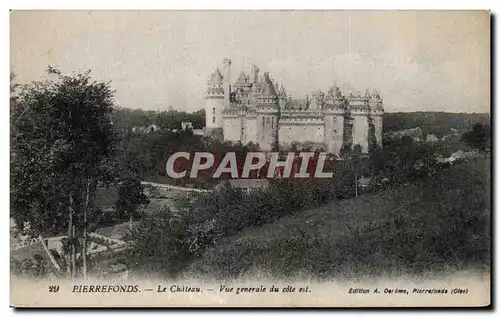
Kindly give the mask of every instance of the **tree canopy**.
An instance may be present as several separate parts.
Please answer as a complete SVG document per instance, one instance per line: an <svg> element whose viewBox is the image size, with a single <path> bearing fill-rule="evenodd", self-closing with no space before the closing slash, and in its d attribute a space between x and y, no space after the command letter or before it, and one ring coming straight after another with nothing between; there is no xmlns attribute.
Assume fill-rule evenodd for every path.
<svg viewBox="0 0 500 317"><path fill-rule="evenodd" d="M88 72L67 76L49 67L47 80L20 86L15 103L12 106L12 157L11 161L12 169L12 214L18 226L22 227L28 221L33 234L44 232L60 232L67 224L67 198L69 193L73 193L77 205L83 202L85 180L91 179L95 188L97 182L106 183L112 180L110 161L114 154L115 136L111 121L111 115L114 106L113 93L109 83L92 81Z"/></svg>
<svg viewBox="0 0 500 317"><path fill-rule="evenodd" d="M121 174L132 174L121 170L127 164L119 163L117 135L112 122L112 114L115 108L113 91L109 82L92 81L89 72L64 75L54 68L49 68L47 79L15 87L16 93L11 101L11 215L20 229L25 229L29 235L34 236L44 233L52 235L60 234L67 230L67 247L70 251L72 276L76 275L76 254L79 243L77 237L83 236L83 254L86 254L87 232L90 224L95 224L101 218L100 211L93 203L96 189L116 183ZM143 202L141 194L128 198L126 204L132 213L138 204ZM82 257L84 277L86 273L86 257ZM134 191L141 189L135 186Z"/></svg>
<svg viewBox="0 0 500 317"><path fill-rule="evenodd" d="M485 152L490 149L491 145L491 133L489 125L485 125L480 123L476 123L472 129L468 131L463 134L461 139L469 146L480 151Z"/></svg>

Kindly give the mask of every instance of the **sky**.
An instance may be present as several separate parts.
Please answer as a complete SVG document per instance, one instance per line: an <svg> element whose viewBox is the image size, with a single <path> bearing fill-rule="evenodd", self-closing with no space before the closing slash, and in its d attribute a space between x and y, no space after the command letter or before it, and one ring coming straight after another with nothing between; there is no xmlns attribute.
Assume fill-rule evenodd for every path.
<svg viewBox="0 0 500 317"><path fill-rule="evenodd" d="M268 72L273 80L283 84L288 94L295 98L304 98L319 89L325 91L334 84L339 85L344 93L378 89L383 99L386 112L427 111L470 112L490 112L490 17L488 11L12 11L11 16L11 72L15 72L18 83L42 79L49 64L67 73L91 70L93 79L110 81L115 93L116 103L122 107L159 110L176 109L190 112L203 108L207 79L218 66L222 70L222 59L232 59L231 77L234 82L242 69L248 72L252 62L258 66L261 73Z"/></svg>

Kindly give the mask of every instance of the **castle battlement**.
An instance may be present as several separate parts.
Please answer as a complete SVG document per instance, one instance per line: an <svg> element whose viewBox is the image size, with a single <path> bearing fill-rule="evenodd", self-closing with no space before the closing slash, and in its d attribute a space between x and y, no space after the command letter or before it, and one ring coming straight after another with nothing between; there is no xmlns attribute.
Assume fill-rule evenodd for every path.
<svg viewBox="0 0 500 317"><path fill-rule="evenodd" d="M250 113L246 110L234 109L226 109L228 110L224 110L222 114L223 114L224 117L235 116L244 116Z"/></svg>
<svg viewBox="0 0 500 317"><path fill-rule="evenodd" d="M311 109L287 109L282 111L282 115L304 115L308 116L321 115L322 111L323 110Z"/></svg>
<svg viewBox="0 0 500 317"><path fill-rule="evenodd" d="M258 144L262 150L273 150L277 144L303 143L322 144L328 152L338 154L344 144L359 144L366 153L372 146L382 146L382 133L383 101L377 89L370 92L343 95L339 87L334 84L325 94L320 90L313 93L310 100L308 96L305 103L299 103L300 107L288 96L283 84L274 83L267 71L259 76L260 69L253 64L248 75L242 70L236 81L231 83L231 59L223 59L224 68L222 74L217 68L211 75L207 82L206 99L206 131L221 127L225 141L241 142L245 144L252 142ZM371 140L375 140L375 144L370 144Z"/></svg>
<svg viewBox="0 0 500 317"><path fill-rule="evenodd" d="M279 128L295 125L303 126L310 125L322 125L325 123L322 121L318 121L314 122L310 121L290 121L282 123L280 120Z"/></svg>
<svg viewBox="0 0 500 317"><path fill-rule="evenodd" d="M307 119L311 119L323 120L324 118L324 114L322 113L315 113L311 114L305 113L298 113L294 114L286 113L281 113L280 122L282 122L284 120L290 120Z"/></svg>
<svg viewBox="0 0 500 317"><path fill-rule="evenodd" d="M206 93L206 97L215 98L224 98L224 93L207 92Z"/></svg>
<svg viewBox="0 0 500 317"><path fill-rule="evenodd" d="M267 105L257 105L256 107L256 111L259 113L275 113L279 112L279 107L270 107Z"/></svg>

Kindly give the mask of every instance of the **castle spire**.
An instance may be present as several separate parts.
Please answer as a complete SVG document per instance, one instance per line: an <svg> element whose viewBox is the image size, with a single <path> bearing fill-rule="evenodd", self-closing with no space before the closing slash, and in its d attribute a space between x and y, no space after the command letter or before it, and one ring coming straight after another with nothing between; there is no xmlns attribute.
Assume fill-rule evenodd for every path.
<svg viewBox="0 0 500 317"><path fill-rule="evenodd" d="M231 88L231 82L230 84L231 78L230 79L231 69L231 61L228 57L223 60L223 64L224 68L223 71L224 73L223 78L224 98L224 102L227 108L228 105L229 107L230 102Z"/></svg>
<svg viewBox="0 0 500 317"><path fill-rule="evenodd" d="M259 79L259 68L254 64L252 64L251 71L252 81L253 83L257 83Z"/></svg>
<svg viewBox="0 0 500 317"><path fill-rule="evenodd" d="M245 71L241 71L239 76L237 80L238 83L245 83L246 81L246 76L244 72Z"/></svg>
<svg viewBox="0 0 500 317"><path fill-rule="evenodd" d="M286 94L283 83L281 83L281 85L279 93L285 95L286 95Z"/></svg>
<svg viewBox="0 0 500 317"><path fill-rule="evenodd" d="M219 69L217 67L216 70L211 75L210 81L215 82L221 82L223 81L223 77Z"/></svg>

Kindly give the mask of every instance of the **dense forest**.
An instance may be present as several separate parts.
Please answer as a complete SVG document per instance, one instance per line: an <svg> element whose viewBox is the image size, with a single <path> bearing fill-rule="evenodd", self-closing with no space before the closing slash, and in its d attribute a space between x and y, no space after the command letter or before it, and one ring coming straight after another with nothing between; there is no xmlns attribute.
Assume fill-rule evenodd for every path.
<svg viewBox="0 0 500 317"><path fill-rule="evenodd" d="M489 125L491 118L489 114L485 113L459 113L437 112L399 112L395 113L384 113L383 126L384 132L389 132L420 127L423 133L424 137L428 134L433 134L438 137L442 137L450 133L450 129L457 129L462 131L470 129L475 123L481 123L484 125Z"/></svg>
<svg viewBox="0 0 500 317"><path fill-rule="evenodd" d="M389 132L420 127L423 133L424 137L428 134L433 134L438 137L442 137L450 133L450 129L456 129L462 132L469 129L476 123L481 123L489 126L491 118L489 113L460 113L438 112L396 112L394 113L385 113L383 121L384 127L384 132ZM145 127L154 124L164 129L181 129L181 122L187 121L192 122L195 129L200 129L204 127L205 123L205 111L202 109L191 113L175 110L159 111L135 109L119 108L114 111L113 121L117 126L126 128L137 127Z"/></svg>
<svg viewBox="0 0 500 317"><path fill-rule="evenodd" d="M113 113L113 120L115 127L120 131L121 146L126 164L129 168L148 181L165 182L180 185L188 185L184 182L191 179L172 180L166 179L164 168L167 158L173 153L179 151L207 151L215 153L224 153L230 151L246 153L252 145L247 146L240 144L227 144L205 139L188 131L180 131L181 122L186 121L192 122L194 128L203 128L205 119L205 111L201 110L191 113L173 110L160 112L136 109L116 108ZM489 114L477 114L430 112L415 112L411 113L387 113L384 117L384 132L389 132L419 127L424 135L433 134L440 138L451 133L451 129L459 130L457 134L440 141L433 146L439 149L439 154L446 157L459 150L467 151L469 147L462 141L460 136L466 131L470 130L477 122L487 126L490 118ZM161 129L153 133L134 133L130 130L134 127L146 127L151 124L157 124ZM384 142L387 151L394 151L394 146L387 138ZM170 131L177 128L179 131Z"/></svg>
<svg viewBox="0 0 500 317"><path fill-rule="evenodd" d="M130 129L134 127L147 127L153 124L156 125L162 129L181 129L181 122L191 122L194 129L202 129L205 125L205 110L200 110L190 113L171 109L164 111L145 110L139 109L119 108L115 108L113 115L113 124L119 129Z"/></svg>

